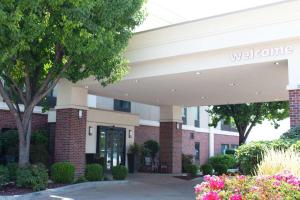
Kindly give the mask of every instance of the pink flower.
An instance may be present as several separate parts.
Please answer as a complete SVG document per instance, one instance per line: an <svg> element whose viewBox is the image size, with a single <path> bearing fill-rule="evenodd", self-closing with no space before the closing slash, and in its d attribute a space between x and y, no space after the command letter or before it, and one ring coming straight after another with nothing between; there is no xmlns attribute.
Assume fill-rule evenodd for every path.
<svg viewBox="0 0 300 200"><path fill-rule="evenodd" d="M212 176L214 177L210 177L208 181L210 189L215 190L219 190L224 188L224 181L220 178L216 176Z"/></svg>
<svg viewBox="0 0 300 200"><path fill-rule="evenodd" d="M242 195L238 194L235 194L231 196L230 199L231 200L242 200Z"/></svg>
<svg viewBox="0 0 300 200"><path fill-rule="evenodd" d="M281 184L282 183L278 180L275 180L273 183L274 186L279 187Z"/></svg>
<svg viewBox="0 0 300 200"><path fill-rule="evenodd" d="M202 197L202 200L220 200L220 198L218 194L218 193L210 191L211 192L204 193Z"/></svg>
<svg viewBox="0 0 300 200"><path fill-rule="evenodd" d="M247 177L243 175L241 175L236 177L238 178L237 179L239 180L243 180Z"/></svg>

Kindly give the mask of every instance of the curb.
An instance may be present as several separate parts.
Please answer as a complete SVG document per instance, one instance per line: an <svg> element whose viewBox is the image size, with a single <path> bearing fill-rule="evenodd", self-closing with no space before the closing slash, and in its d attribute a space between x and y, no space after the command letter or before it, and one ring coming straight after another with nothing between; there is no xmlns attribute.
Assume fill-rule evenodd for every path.
<svg viewBox="0 0 300 200"><path fill-rule="evenodd" d="M51 189L47 189L43 191L35 192L27 194L21 195L4 196L0 196L0 200L20 200L18 199L27 200L32 200L38 197L40 197L44 195L49 195L52 193L58 193L69 192L78 190L91 188L99 186L103 186L121 184L128 183L128 180L124 180L122 181L100 181L81 183L75 184Z"/></svg>

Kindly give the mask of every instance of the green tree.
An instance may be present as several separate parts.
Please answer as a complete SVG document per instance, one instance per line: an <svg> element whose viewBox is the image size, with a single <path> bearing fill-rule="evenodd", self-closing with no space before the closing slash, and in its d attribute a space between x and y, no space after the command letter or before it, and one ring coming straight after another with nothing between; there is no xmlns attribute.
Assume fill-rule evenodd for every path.
<svg viewBox="0 0 300 200"><path fill-rule="evenodd" d="M13 115L16 122L19 134L19 166L29 165L29 157L32 115L34 107L45 98L48 93L53 89L60 79L65 78L73 82L78 81L91 76L98 80L104 86L120 79L127 72L127 62L123 55L128 42L136 26L142 22L144 14L142 10L144 0L17 0L0 0L0 93ZM24 104L24 112L20 110L18 103Z"/></svg>
<svg viewBox="0 0 300 200"><path fill-rule="evenodd" d="M279 127L278 121L285 119L289 116L289 104L285 100L280 102L270 102L258 103L240 104L224 105L212 106L208 111L212 118L212 121L210 125L216 127L218 122L222 121L228 125L234 124L239 134L239 145L244 144L250 133L252 129L255 125L260 124L265 120L270 120L276 129Z"/></svg>

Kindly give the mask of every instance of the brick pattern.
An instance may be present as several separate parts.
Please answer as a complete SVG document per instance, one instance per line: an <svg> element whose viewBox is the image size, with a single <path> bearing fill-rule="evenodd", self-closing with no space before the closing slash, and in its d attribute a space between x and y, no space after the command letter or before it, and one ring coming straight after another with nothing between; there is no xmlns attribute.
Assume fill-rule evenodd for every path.
<svg viewBox="0 0 300 200"><path fill-rule="evenodd" d="M214 154L216 155L221 153L221 144L229 144L230 148L232 144L237 145L239 145L239 138L238 136L234 136L226 135L215 134L214 137Z"/></svg>
<svg viewBox="0 0 300 200"><path fill-rule="evenodd" d="M149 140L153 140L158 142L159 144L159 131L160 131L159 127L149 126L142 125L140 126L136 126L135 129L135 134L134 139L135 143L140 144L140 145Z"/></svg>
<svg viewBox="0 0 300 200"><path fill-rule="evenodd" d="M209 135L208 133L204 133L187 130L183 130L182 133L182 153L186 155L195 155L195 143L198 142L200 143L200 158L197 159L199 160L195 160L195 164L200 165L204 164L208 161L209 155ZM195 134L194 135L194 139L191 138L191 133Z"/></svg>
<svg viewBox="0 0 300 200"><path fill-rule="evenodd" d="M297 90L289 90L289 94L290 112L290 126L292 127L296 127L294 126L300 125L300 91L299 89Z"/></svg>
<svg viewBox="0 0 300 200"><path fill-rule="evenodd" d="M160 145L160 159L162 163L166 163L168 167L168 173L181 173L181 169L182 145L182 132L181 128L179 129L176 128L176 122L161 122L160 125L160 133L159 137Z"/></svg>
<svg viewBox="0 0 300 200"><path fill-rule="evenodd" d="M55 162L62 161L68 161L74 164L76 169L76 175L79 176L84 173L85 163L85 147L86 137L87 111L83 111L83 116L79 120L78 114L79 110L77 109L67 108L69 109L57 109L56 119L55 146Z"/></svg>
<svg viewBox="0 0 300 200"><path fill-rule="evenodd" d="M15 119L9 110L0 110L0 131L3 127L4 128L16 129L17 127L16 126ZM32 129L34 130L47 127L47 117L49 117L45 114L38 114L34 113L32 119Z"/></svg>

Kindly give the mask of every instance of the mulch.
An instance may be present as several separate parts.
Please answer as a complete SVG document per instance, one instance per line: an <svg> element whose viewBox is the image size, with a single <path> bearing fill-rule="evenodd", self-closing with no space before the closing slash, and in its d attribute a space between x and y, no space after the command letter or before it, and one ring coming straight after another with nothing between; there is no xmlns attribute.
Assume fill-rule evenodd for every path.
<svg viewBox="0 0 300 200"><path fill-rule="evenodd" d="M192 180L196 178L203 177L200 175L194 176L196 177L181 175L183 176L175 176L173 177L178 178L184 180L188 180L186 181Z"/></svg>
<svg viewBox="0 0 300 200"><path fill-rule="evenodd" d="M16 184L12 182L0 189L0 196L16 195L20 195L35 192L32 189L28 188L20 188L15 185ZM49 183L48 185L48 189L56 188L61 187L67 185L65 184L61 184Z"/></svg>

